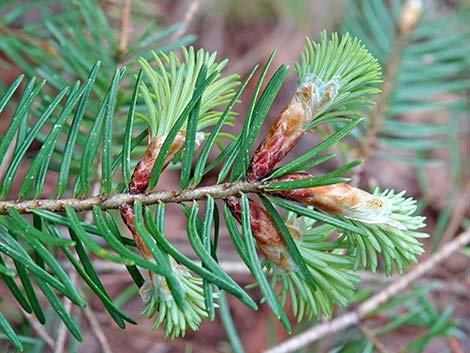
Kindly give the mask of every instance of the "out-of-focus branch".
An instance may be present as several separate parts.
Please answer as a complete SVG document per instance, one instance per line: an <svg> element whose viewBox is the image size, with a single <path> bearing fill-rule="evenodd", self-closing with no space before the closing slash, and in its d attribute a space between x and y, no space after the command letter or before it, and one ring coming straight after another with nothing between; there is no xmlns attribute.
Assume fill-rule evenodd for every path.
<svg viewBox="0 0 470 353"><path fill-rule="evenodd" d="M393 92L395 79L399 69L402 54L408 43L410 33L414 28L421 13L422 9L422 0L408 0L403 6L401 12L398 33L390 55L388 59L384 70L382 91L378 96L376 100L376 104L369 116L369 124L366 135L360 147L358 159L364 161L359 168L356 168L356 172L352 181L353 185L358 186L364 181L365 173L367 169L367 160L377 148L377 138L387 110L387 102L390 95Z"/></svg>
<svg viewBox="0 0 470 353"><path fill-rule="evenodd" d="M112 350L106 337L103 330L98 321L95 315L88 305L87 307L84 308L85 317L86 316L90 324L93 333L99 342L101 346L102 350L103 353L112 353Z"/></svg>
<svg viewBox="0 0 470 353"><path fill-rule="evenodd" d="M126 52L128 47L129 35L129 26L132 0L124 0L123 3L123 7L121 20L120 33L119 42L119 46L120 56L124 56Z"/></svg>
<svg viewBox="0 0 470 353"><path fill-rule="evenodd" d="M372 330L365 325L361 324L360 323L359 328L361 332L367 339L369 341L373 344L379 353L390 353L390 352L387 348L377 337Z"/></svg>
<svg viewBox="0 0 470 353"><path fill-rule="evenodd" d="M25 33L20 30L7 27L0 24L0 33L3 33L7 35L12 36L16 38L21 41L32 44L41 48L47 52L58 59L59 55L55 49L55 48L50 45L47 41L39 39L32 37Z"/></svg>
<svg viewBox="0 0 470 353"><path fill-rule="evenodd" d="M448 242L451 238L453 234L455 234L459 227L463 218L464 218L468 208L470 196L470 181L467 181L459 191L456 200L455 200L452 208L450 220L439 244L439 247L441 247Z"/></svg>
<svg viewBox="0 0 470 353"><path fill-rule="evenodd" d="M169 40L174 41L184 35L188 29L191 22L195 16L195 15L201 6L202 2L202 0L192 0L190 5L184 17L181 28L173 34Z"/></svg>
<svg viewBox="0 0 470 353"><path fill-rule="evenodd" d="M394 86L394 79L398 71L402 52L406 45L406 41L404 37L400 36L397 40L392 50L392 53L386 67L383 77L384 84L383 84L381 93L376 97L376 104L370 114L369 114L367 131L359 150L359 154L358 158L362 160L362 164L355 169L355 174L352 180L352 184L356 186L360 185L364 180L367 168L367 162L369 158L373 153L377 147L377 138L384 119L384 115L387 109L387 102L389 95L393 92Z"/></svg>
<svg viewBox="0 0 470 353"><path fill-rule="evenodd" d="M67 338L68 331L67 327L64 322L61 322L58 329L55 346L54 353L63 353L64 351L65 345ZM64 307L67 314L71 316L72 308L72 303L69 299L64 299ZM77 272L71 270L70 277L71 282L74 287L78 286L77 285Z"/></svg>
<svg viewBox="0 0 470 353"><path fill-rule="evenodd" d="M36 317L28 313L22 309L21 310L24 316L33 329L38 335L46 344L48 346L52 349L54 349L55 345L54 339L52 338L46 330L37 319Z"/></svg>
<svg viewBox="0 0 470 353"><path fill-rule="evenodd" d="M412 270L377 294L364 302L355 310L344 314L337 318L315 326L275 347L269 349L264 353L286 353L293 352L310 344L324 337L354 325L359 324L362 319L366 318L368 313L374 310L382 304L386 302L391 298L395 296L438 264L448 258L462 247L470 242L470 230L467 230L461 234Z"/></svg>

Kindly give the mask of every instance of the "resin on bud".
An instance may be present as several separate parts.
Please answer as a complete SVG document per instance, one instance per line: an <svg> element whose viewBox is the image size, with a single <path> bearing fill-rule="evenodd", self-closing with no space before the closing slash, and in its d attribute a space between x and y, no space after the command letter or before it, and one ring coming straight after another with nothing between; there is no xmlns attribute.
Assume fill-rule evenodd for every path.
<svg viewBox="0 0 470 353"><path fill-rule="evenodd" d="M329 103L333 101L337 94L340 86L340 82L335 76L327 82L325 82L319 77L312 73L307 73L302 79L297 91L307 108L306 111L306 118L304 128L324 109L328 106Z"/></svg>

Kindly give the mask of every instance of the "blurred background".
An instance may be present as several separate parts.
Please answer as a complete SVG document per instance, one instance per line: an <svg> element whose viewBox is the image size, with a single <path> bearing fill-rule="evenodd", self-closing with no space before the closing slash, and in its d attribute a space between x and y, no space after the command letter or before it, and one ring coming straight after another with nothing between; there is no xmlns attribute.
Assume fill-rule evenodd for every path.
<svg viewBox="0 0 470 353"><path fill-rule="evenodd" d="M84 77L97 59L103 61L95 97L109 82L116 66L128 66L128 88L137 71L136 58L148 55L150 49L170 50L189 44L218 52L218 58L229 58L226 73L239 73L242 79L257 64L263 65L273 51L277 52L269 73L286 62L292 69L269 114L262 136L293 94L298 84L293 66L304 46L306 36L316 40L322 30L344 32L348 31L360 37L384 68L384 93L376 98L377 106L366 113L366 126L338 149L343 160L364 159L364 163L352 180L366 190L377 186L402 190L420 200L420 212L427 216L427 232L433 236L425 241L427 251L420 261L438 250L470 225L469 176L470 13L468 0L448 0L410 1L419 7L416 23L409 32L399 32L404 6L401 1L291 0L186 0L16 1L2 0L0 4L0 94L20 73L46 78L51 92ZM470 352L470 251L468 247L454 256L380 310L360 327L354 327L327 338L301 352L400 352L459 353ZM63 325L51 314L46 326L41 329L33 317L23 316L6 289L0 284L0 309L27 339L27 352L145 353L196 352L230 352L231 348L219 318L213 322L203 321L199 332L189 331L184 339L165 341L162 332L150 330L153 322L139 315L142 305L135 286L124 268L93 258L103 284L122 309L139 322L121 331L112 321L95 296L89 296L90 307L84 310L69 307L81 328L85 341L79 344L69 337ZM289 338L266 306L262 305L259 311L253 312L233 298L228 298L236 328L247 353L255 353ZM221 236L220 258L224 259L226 268L240 284L248 285L254 281L241 264L224 231ZM190 247L185 241L185 225L179 213L169 212L165 231L178 248L190 253ZM364 275L354 304L379 291L397 277ZM240 128L255 81L243 93L237 109L239 114L232 132ZM322 130L304 138L294 153L302 153L321 140ZM166 189L176 189L178 185L177 170L164 174L159 185ZM118 104L117 116L125 116L128 98L124 92ZM7 129L9 110L0 119L0 135ZM314 325L314 321L297 324L294 334ZM249 291L257 301L262 297L256 288ZM0 352L9 352L9 344L0 342ZM27 153L33 156L40 146L38 141ZM336 165L328 165L315 171L321 173ZM208 184L216 180L214 175L206 180Z"/></svg>

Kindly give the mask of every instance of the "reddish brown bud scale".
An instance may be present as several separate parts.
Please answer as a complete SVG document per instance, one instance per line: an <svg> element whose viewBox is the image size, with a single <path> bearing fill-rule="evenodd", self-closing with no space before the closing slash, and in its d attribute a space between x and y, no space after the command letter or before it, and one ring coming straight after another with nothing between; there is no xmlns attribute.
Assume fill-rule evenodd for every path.
<svg viewBox="0 0 470 353"><path fill-rule="evenodd" d="M130 182L128 188L128 192L132 194L136 194L145 192L148 186L150 176L151 172L151 167L141 159L136 166Z"/></svg>
<svg viewBox="0 0 470 353"><path fill-rule="evenodd" d="M290 269L290 261L287 255L287 250L285 244L272 219L264 208L250 199L249 201L250 217L250 228L259 248L263 254L268 260L279 268L289 271ZM241 223L241 203L239 197L230 197L226 202L237 221Z"/></svg>
<svg viewBox="0 0 470 353"><path fill-rule="evenodd" d="M303 127L306 125L306 107L300 96L296 94L283 110L279 117L275 121L268 132L266 137L256 150L251 162L247 176L247 180L258 180L269 174L276 164L284 158L295 146L304 133Z"/></svg>
<svg viewBox="0 0 470 353"><path fill-rule="evenodd" d="M128 187L128 192L132 194L143 193L147 190L151 172L159 153L164 140L162 137L153 137L151 140L142 158L138 163L135 168ZM185 130L178 132L168 152L168 155L163 168L165 168L170 162L174 154L183 149L186 134Z"/></svg>
<svg viewBox="0 0 470 353"><path fill-rule="evenodd" d="M316 187L290 190L276 191L274 193L275 195L307 205L313 206L328 213L338 214L341 213L342 207L340 206L348 196L352 187L344 183ZM292 173L276 179L275 179L276 182L294 181L313 177L307 173Z"/></svg>
<svg viewBox="0 0 470 353"><path fill-rule="evenodd" d="M273 191L272 193L283 198L294 200L305 200L309 199L312 195L311 188L304 188L302 189L297 189L277 191ZM306 173L298 172L300 173L291 173L278 178L271 180L274 182L283 182L294 181L313 177Z"/></svg>
<svg viewBox="0 0 470 353"><path fill-rule="evenodd" d="M120 213L123 220L126 225L132 234L138 248L141 252L145 258L149 259L153 257L150 252L144 243L142 239L138 234L134 226L133 221L133 206L129 204L124 204L120 206Z"/></svg>
<svg viewBox="0 0 470 353"><path fill-rule="evenodd" d="M382 200L360 189L351 186L345 183L336 184L307 188L293 190L275 191L274 194L281 197L299 202L305 205L310 205L327 213L334 214L338 214L351 215L351 211L361 208L366 207L371 210L379 210L383 207ZM292 173L274 180L277 181L292 181L313 177L306 173Z"/></svg>
<svg viewBox="0 0 470 353"><path fill-rule="evenodd" d="M148 186L151 172L165 139L161 137L153 137L150 142L142 158L137 164L132 175L128 188L128 193L135 194L144 193ZM132 234L137 246L145 258L149 259L153 257L135 228L133 222L133 205L129 204L122 204L120 208L121 217ZM163 169L169 164L174 154L183 149L185 140L186 132L183 130L178 132L173 143L170 148Z"/></svg>

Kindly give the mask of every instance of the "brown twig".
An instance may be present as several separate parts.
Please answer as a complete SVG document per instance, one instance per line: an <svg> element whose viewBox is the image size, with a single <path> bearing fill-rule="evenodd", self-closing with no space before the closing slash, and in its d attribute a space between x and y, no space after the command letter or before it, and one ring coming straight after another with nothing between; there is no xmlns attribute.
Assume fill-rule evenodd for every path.
<svg viewBox="0 0 470 353"><path fill-rule="evenodd" d="M202 2L202 0L192 0L190 5L183 19L182 25L180 29L173 34L170 39L170 41L174 41L183 36L189 27L189 26L195 15L201 6Z"/></svg>
<svg viewBox="0 0 470 353"><path fill-rule="evenodd" d="M69 206L76 211L86 211L91 210L94 206L98 206L103 209L118 209L122 204L140 201L145 205L161 203L178 203L196 200L201 200L211 196L215 199L224 199L242 193L259 193L263 191L263 184L256 182L249 182L241 181L233 183L227 183L216 185L199 187L194 189L188 189L181 191L163 191L144 194L135 194L123 193L110 196L97 196L81 199L76 198L64 199L42 199L22 201L0 201L0 214L8 214L8 208L12 208L21 213L29 213L35 210L45 210L55 212L59 212L64 211L65 206Z"/></svg>
<svg viewBox="0 0 470 353"><path fill-rule="evenodd" d="M63 353L64 351L68 331L67 327L64 322L61 322L58 329L55 346L54 353ZM69 299L64 299L64 305L65 311L70 317L72 310L72 303ZM70 276L71 284L75 287L77 283L77 272L71 270Z"/></svg>
<svg viewBox="0 0 470 353"><path fill-rule="evenodd" d="M455 281L451 282L439 280L432 277L427 277L419 280L416 284L420 286L429 286L431 283L435 285L431 291L445 293L470 298L470 295L467 287L462 283ZM378 274L374 274L364 271L358 271L353 274L360 276L361 281L373 286L375 283L381 286L398 280L401 276L387 276ZM241 275L251 275L251 273L243 261L221 260L219 263L220 267L226 272L230 274ZM127 273L127 269L120 264L102 260L93 260L93 266L97 272L102 273L102 272L121 273L119 272ZM188 257L195 262L199 264L198 259L188 250L182 252ZM66 269L71 266L68 262L60 263Z"/></svg>
<svg viewBox="0 0 470 353"><path fill-rule="evenodd" d="M359 329L361 332L366 338L366 339L372 343L379 353L390 353L390 352L387 348L378 338L372 330L365 325L363 324L359 324Z"/></svg>
<svg viewBox="0 0 470 353"><path fill-rule="evenodd" d="M21 310L24 316L27 320L30 325L33 329L38 335L46 344L48 346L52 349L54 349L55 345L55 343L53 339L42 325L37 319L36 317L28 313L22 309Z"/></svg>
<svg viewBox="0 0 470 353"><path fill-rule="evenodd" d="M463 187L459 191L457 197L453 204L451 215L449 222L438 246L441 247L448 242L457 231L460 226L462 220L465 216L466 212L468 211L470 195L470 182L466 182Z"/></svg>
<svg viewBox="0 0 470 353"><path fill-rule="evenodd" d="M464 353L464 351L460 345L456 337L451 336L446 339L448 346L452 353Z"/></svg>
<svg viewBox="0 0 470 353"><path fill-rule="evenodd" d="M93 334L94 334L101 346L102 350L103 353L113 353L111 348L102 328L97 319L95 315L88 305L87 307L84 308L85 317L86 316L89 322L92 329Z"/></svg>
<svg viewBox="0 0 470 353"><path fill-rule="evenodd" d="M129 26L131 10L131 6L132 0L124 0L122 14L120 30L119 45L119 49L121 57L123 57L127 51L129 38Z"/></svg>
<svg viewBox="0 0 470 353"><path fill-rule="evenodd" d="M265 353L286 353L293 352L314 342L324 337L352 326L358 324L372 311L395 296L438 264L445 260L462 247L470 242L470 230L467 230L450 242L444 246L425 261L416 266L415 268L377 294L364 302L355 310L344 314L335 319L326 322L311 328L298 335L291 338L277 346L265 351Z"/></svg>

